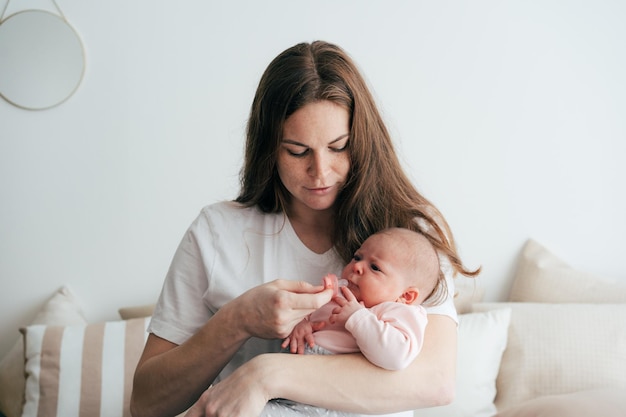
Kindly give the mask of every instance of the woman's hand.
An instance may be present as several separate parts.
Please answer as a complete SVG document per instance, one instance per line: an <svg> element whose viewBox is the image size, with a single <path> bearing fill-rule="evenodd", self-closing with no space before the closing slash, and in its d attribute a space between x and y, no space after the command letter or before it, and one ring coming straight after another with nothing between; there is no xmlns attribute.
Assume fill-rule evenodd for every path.
<svg viewBox="0 0 626 417"><path fill-rule="evenodd" d="M302 282L278 280L253 288L226 304L190 338L179 346L153 335L149 336L135 374L132 407L135 415L173 415L189 407L211 383L247 339L253 336L269 339L286 337L297 323L310 313L328 302L332 296L332 290ZM214 397L231 399L237 397L229 406L246 408L242 415L255 415L249 413L247 407L258 406L261 400L255 401L259 386L254 384L245 385L245 375L241 380L229 379L229 385L221 383L201 395L211 398L210 404L215 404ZM245 391L227 391L231 385L246 386ZM248 392L245 404L240 401L241 392ZM226 413L221 415L238 415ZM225 390L225 395L219 394Z"/></svg>
<svg viewBox="0 0 626 417"><path fill-rule="evenodd" d="M333 289L322 286L314 286L305 282L281 280L277 280L251 289L224 306L221 310L228 310L239 317L237 321L241 323L248 337L256 337L268 339L277 338L285 338L290 335L295 326L314 311L329 302L333 295ZM227 378L205 390L199 399L187 412L187 417L240 416L250 416L259 415L268 401L272 398L264 384L270 378L262 373L267 367L262 366L263 360L258 356L240 367Z"/></svg>
<svg viewBox="0 0 626 417"><path fill-rule="evenodd" d="M269 283L253 288L234 300L243 328L247 335L267 339L284 339L289 335L295 326L311 313L320 307L329 302L333 295L333 290L320 285L316 286L300 281L276 280Z"/></svg>
<svg viewBox="0 0 626 417"><path fill-rule="evenodd" d="M268 376L263 374L263 369L260 365L260 361L255 358L241 366L227 378L219 383L208 388L188 411L184 417L206 417L259 416L266 404L271 398L263 382L267 380Z"/></svg>

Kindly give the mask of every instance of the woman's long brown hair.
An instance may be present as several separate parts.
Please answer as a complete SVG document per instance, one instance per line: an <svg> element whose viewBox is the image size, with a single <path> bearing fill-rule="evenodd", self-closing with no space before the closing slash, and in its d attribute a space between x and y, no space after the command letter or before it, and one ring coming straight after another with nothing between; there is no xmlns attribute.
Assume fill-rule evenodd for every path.
<svg viewBox="0 0 626 417"><path fill-rule="evenodd" d="M403 227L423 233L437 250L448 258L454 271L470 277L478 275L480 268L472 271L465 268L458 255L452 233L445 219L434 205L419 193L406 175L399 162L390 136L365 81L350 57L338 46L321 41L302 43L285 50L272 61L262 76L253 101L248 123L244 165L240 175L241 191L236 201L248 206L257 206L264 212L285 212L285 204L291 198L278 177L276 163L284 122L290 115L307 104L321 100L330 100L346 108L351 116L350 125L349 153L351 166L347 181L336 202L336 210L334 244L339 255L347 262L366 238L372 234L390 227ZM433 294L433 299L441 300L446 294Z"/></svg>

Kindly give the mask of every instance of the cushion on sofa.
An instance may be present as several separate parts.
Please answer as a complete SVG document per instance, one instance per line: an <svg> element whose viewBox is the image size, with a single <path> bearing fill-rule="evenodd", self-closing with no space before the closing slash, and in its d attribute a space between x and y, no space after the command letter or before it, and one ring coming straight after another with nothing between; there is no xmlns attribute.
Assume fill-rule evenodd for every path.
<svg viewBox="0 0 626 417"><path fill-rule="evenodd" d="M141 318L131 320L71 326L32 325L22 330L24 334L26 359L25 369L27 373L24 412L23 417L42 415L53 417L58 416L69 417L83 415L101 415L130 416L129 406L133 374L147 338L146 329L150 318Z"/></svg>
<svg viewBox="0 0 626 417"><path fill-rule="evenodd" d="M498 372L501 357L507 342L507 335L511 312L509 308L505 308L479 313L460 314L459 318L456 389L456 397L453 403L446 406L417 410L413 413L415 417L443 417L447 416L464 417L485 417L492 416L496 411L494 400L496 393L495 383Z"/></svg>
<svg viewBox="0 0 626 417"><path fill-rule="evenodd" d="M156 304L146 304L148 305L131 306L118 309L119 314L121 319L126 320L130 319L148 317L152 316Z"/></svg>
<svg viewBox="0 0 626 417"><path fill-rule="evenodd" d="M615 388L581 391L569 394L545 396L530 400L522 404L500 412L494 417L556 417L560 416L573 417L588 417L592 416L615 417L622 417L626 416L626 397L623 390Z"/></svg>
<svg viewBox="0 0 626 417"><path fill-rule="evenodd" d="M519 302L582 303L626 303L626 285L621 284L572 268L536 241L531 239L527 241L519 258L510 295L509 301Z"/></svg>
<svg viewBox="0 0 626 417"><path fill-rule="evenodd" d="M454 304L458 314L471 313L471 305L478 302L482 302L484 297L485 291L484 287L479 287L475 278L457 277L456 276L454 286L455 284Z"/></svg>
<svg viewBox="0 0 626 417"><path fill-rule="evenodd" d="M8 417L21 417L24 400L25 377L24 372L24 348L23 339L16 328L15 338L17 339L14 345L0 363L0 411ZM76 298L69 288L64 286L52 295L37 314L31 324L78 325L87 323L81 308Z"/></svg>
<svg viewBox="0 0 626 417"><path fill-rule="evenodd" d="M488 311L494 309L511 308L511 319L506 350L503 355L497 380L497 393L495 403L500 411L537 397L608 387L626 388L626 304L514 303L480 303L473 306L473 311Z"/></svg>

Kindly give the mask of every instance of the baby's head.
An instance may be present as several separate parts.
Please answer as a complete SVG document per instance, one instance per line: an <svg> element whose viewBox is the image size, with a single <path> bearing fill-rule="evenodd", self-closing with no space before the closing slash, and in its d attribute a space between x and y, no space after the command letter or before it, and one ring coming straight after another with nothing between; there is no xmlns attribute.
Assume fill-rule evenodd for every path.
<svg viewBox="0 0 626 417"><path fill-rule="evenodd" d="M440 285L446 285L440 270L437 252L427 238L417 232L401 228L390 228L370 236L356 252L352 260L344 269L342 273L342 278L348 281L348 287L359 301L363 301L367 308L385 301L394 301L406 304L421 304L431 296Z"/></svg>

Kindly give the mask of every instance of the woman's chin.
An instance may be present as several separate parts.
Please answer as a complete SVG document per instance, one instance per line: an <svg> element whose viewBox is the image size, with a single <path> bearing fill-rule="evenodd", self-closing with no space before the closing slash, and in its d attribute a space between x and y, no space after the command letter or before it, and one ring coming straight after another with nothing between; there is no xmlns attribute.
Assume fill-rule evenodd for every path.
<svg viewBox="0 0 626 417"><path fill-rule="evenodd" d="M319 211L325 211L329 210L333 207L335 200L334 198L327 198L321 199L310 199L304 203L310 210Z"/></svg>

